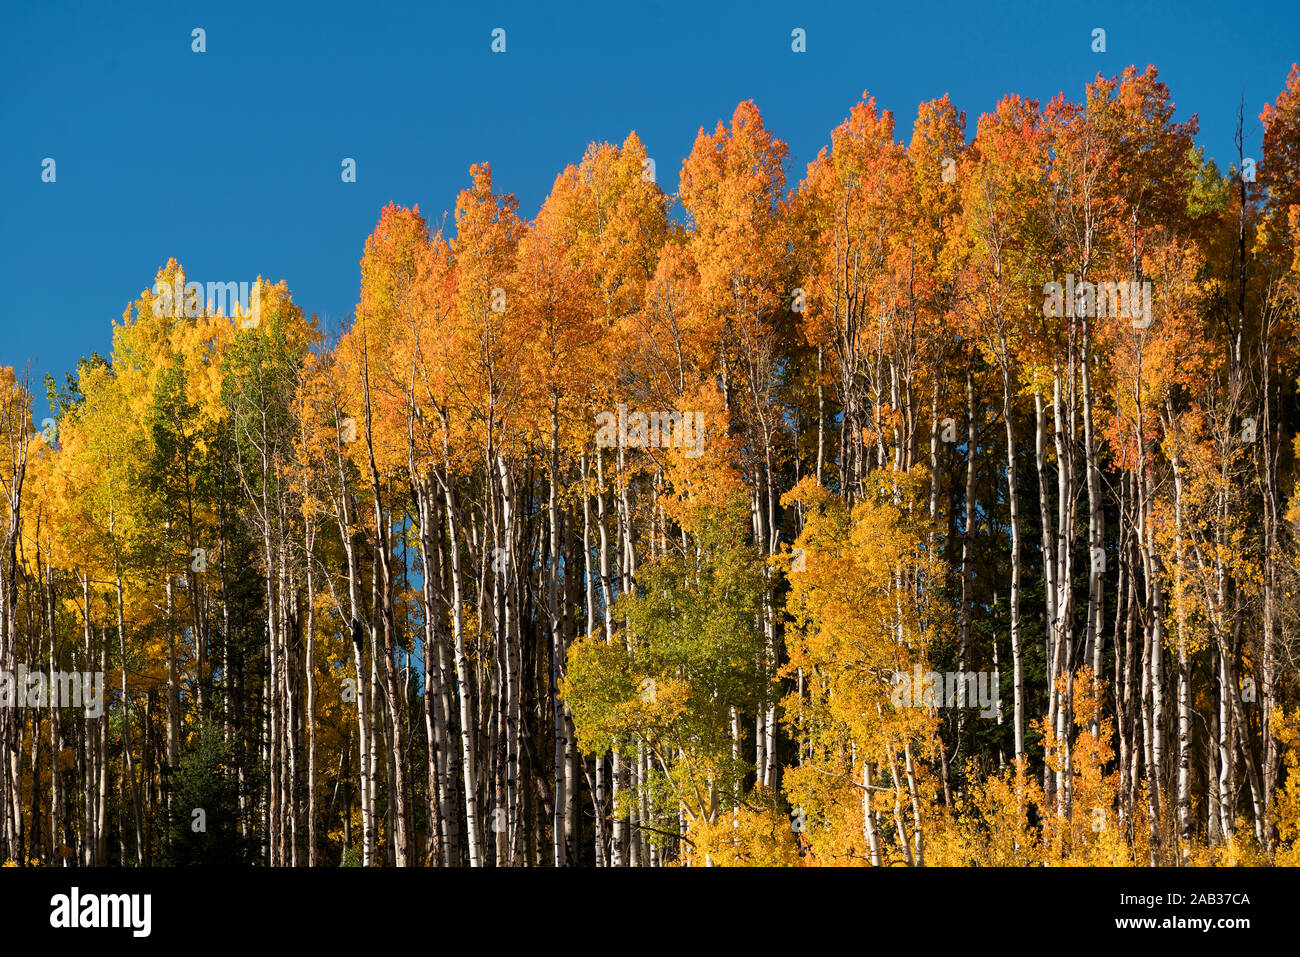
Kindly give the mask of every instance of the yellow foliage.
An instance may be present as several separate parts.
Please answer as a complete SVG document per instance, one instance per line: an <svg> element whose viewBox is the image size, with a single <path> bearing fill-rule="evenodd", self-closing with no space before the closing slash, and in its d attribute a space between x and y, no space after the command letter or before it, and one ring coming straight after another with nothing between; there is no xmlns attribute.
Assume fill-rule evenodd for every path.
<svg viewBox="0 0 1300 957"><path fill-rule="evenodd" d="M746 802L729 814L720 814L711 822L701 818L692 821L687 836L691 843L685 843L684 860L695 866L747 866L778 867L801 866L809 862L805 854L801 856L799 839L791 827L791 821L774 793L761 787L750 794Z"/></svg>

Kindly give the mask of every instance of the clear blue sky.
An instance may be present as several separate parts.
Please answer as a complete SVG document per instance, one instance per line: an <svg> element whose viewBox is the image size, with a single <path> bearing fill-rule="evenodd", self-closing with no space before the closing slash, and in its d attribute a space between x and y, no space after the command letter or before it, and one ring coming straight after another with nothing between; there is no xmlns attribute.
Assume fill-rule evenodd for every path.
<svg viewBox="0 0 1300 957"><path fill-rule="evenodd" d="M108 352L113 321L173 255L197 281L287 280L297 303L332 320L355 307L362 247L384 203L415 204L435 224L466 182L470 163L490 161L498 189L516 193L523 215L532 216L560 170L595 140L620 141L635 128L657 161L659 183L670 192L697 131L729 116L737 102L752 97L772 129L790 145L792 185L865 89L896 114L900 137L907 138L918 102L948 93L968 116L968 129L1008 91L1045 99L1060 91L1077 100L1094 74L1154 63L1171 89L1181 120L1199 113L1201 145L1226 168L1240 99L1245 96L1249 153L1259 154L1258 112L1281 89L1291 62L1300 59L1300 3L1190 0L1158 3L904 2L612 1L551 7L538 3L316 3L80 4L45 2L0 12L0 267L4 282L0 366L33 363L36 385L45 371L59 378L92 350ZM357 183L340 181L342 158L357 159ZM807 53L791 53L791 29L806 29ZM489 50L494 27L508 31L505 55ZM1092 28L1107 30L1107 53L1090 51ZM206 53L191 52L191 29L206 29ZM40 181L45 157L57 161L56 183Z"/></svg>

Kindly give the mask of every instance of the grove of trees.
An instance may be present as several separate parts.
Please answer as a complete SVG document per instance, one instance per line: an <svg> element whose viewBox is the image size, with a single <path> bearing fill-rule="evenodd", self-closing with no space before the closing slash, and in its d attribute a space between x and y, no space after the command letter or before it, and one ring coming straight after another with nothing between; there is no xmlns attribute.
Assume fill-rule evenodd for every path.
<svg viewBox="0 0 1300 957"><path fill-rule="evenodd" d="M295 304L286 283L261 285L257 312L155 309L159 289L188 281L171 259L113 326L112 348L45 387L52 413L44 422L23 366L0 368L0 675L44 670L104 674L104 714L37 704L0 706L0 863L528 866L1300 863L1300 477L1296 456L1300 359L1300 65L1261 120L1263 155L1217 168L1152 68L1094 80L1080 102L1006 97L971 130L947 97L921 104L909 135L865 93L800 180L752 101L698 137L670 196L638 136L590 146L529 220L480 164L441 225L389 204L365 243L356 315L332 330ZM898 676L994 674L995 704L952 704L939 687L900 702ZM1118 309L1102 288L1150 289L1150 314ZM1054 304L1052 282L1080 292ZM619 419L613 442L596 423Z"/></svg>

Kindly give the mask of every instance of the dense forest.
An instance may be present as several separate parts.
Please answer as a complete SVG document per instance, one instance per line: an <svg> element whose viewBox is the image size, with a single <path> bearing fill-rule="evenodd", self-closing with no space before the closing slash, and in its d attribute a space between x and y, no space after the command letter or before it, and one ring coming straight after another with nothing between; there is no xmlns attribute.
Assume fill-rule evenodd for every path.
<svg viewBox="0 0 1300 957"><path fill-rule="evenodd" d="M616 866L1300 863L1300 482L1295 449L1300 348L1300 66L1262 114L1262 156L1237 154L1225 173L1207 157L1153 67L1091 82L1080 102L1006 97L970 131L948 97L921 104L908 140L865 93L800 180L752 101L697 138L670 196L640 138L591 145L528 220L481 164L440 224L390 204L365 242L355 314L335 329L294 302L286 281L252 283L249 301L226 309L173 258L113 324L111 350L44 384L51 414L39 412L30 365L0 368L0 860L15 865Z"/></svg>

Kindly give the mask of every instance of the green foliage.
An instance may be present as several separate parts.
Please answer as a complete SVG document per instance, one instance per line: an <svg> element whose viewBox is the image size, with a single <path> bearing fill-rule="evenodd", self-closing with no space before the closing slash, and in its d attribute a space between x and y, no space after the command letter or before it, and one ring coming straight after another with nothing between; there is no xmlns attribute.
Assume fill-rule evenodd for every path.
<svg viewBox="0 0 1300 957"><path fill-rule="evenodd" d="M580 744L588 753L648 747L663 778L663 802L685 802L695 814L710 817L719 791L736 792L751 769L746 757L733 757L732 712L753 715L764 678L762 619L763 567L756 550L739 534L745 522L744 501L737 501L710 519L700 533L696 551L687 555L670 555L640 569L638 592L617 601L614 614L625 625L611 645L594 632L571 647L568 675L562 692L572 710Z"/></svg>
<svg viewBox="0 0 1300 957"><path fill-rule="evenodd" d="M1230 201L1229 188L1229 180L1221 175L1214 161L1204 159L1204 147L1196 147L1189 152L1189 180L1187 191L1186 211L1190 217L1195 218L1216 214L1226 209Z"/></svg>
<svg viewBox="0 0 1300 957"><path fill-rule="evenodd" d="M167 864L171 866L238 866L253 863L253 846L239 830L238 782L233 771L232 750L216 727L204 723L195 734L193 742L183 748L179 765L171 774L172 809L167 821Z"/></svg>

